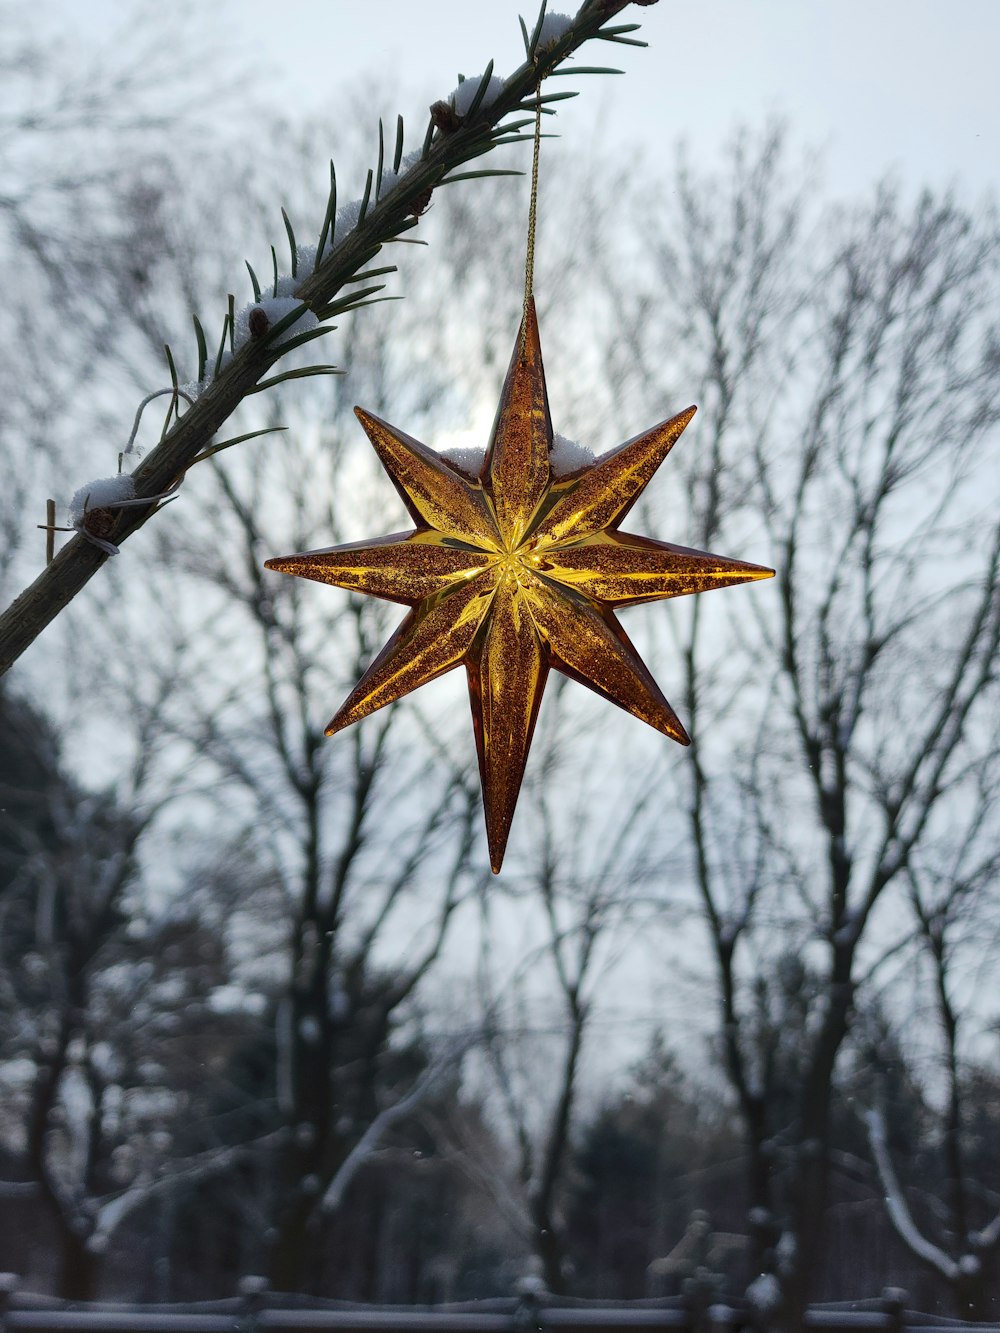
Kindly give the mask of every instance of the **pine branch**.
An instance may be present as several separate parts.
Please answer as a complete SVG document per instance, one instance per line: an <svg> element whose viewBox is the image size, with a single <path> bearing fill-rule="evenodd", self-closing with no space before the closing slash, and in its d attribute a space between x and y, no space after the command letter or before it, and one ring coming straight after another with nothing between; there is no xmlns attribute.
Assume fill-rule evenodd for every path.
<svg viewBox="0 0 1000 1333"><path fill-rule="evenodd" d="M346 306L340 289L357 279L385 244L398 239L417 223L431 192L458 168L503 144L512 126L502 124L511 115L535 111L536 98L546 113L550 102L572 94L539 94L539 84L588 39L623 40L606 24L631 3L647 5L656 0L587 0L561 36L538 49L544 6L526 47L527 58L492 97L488 95L492 65L488 65L467 113L460 116L449 102L434 103L420 158L382 194L382 169L372 197L372 172L354 229L331 247L336 218L336 182L332 172L331 192L314 270L294 287L294 296L321 320ZM157 510L157 498L181 483L187 469L209 453L213 436L289 348L276 337L277 326L235 348L233 302L231 298L213 375L190 407L179 416L133 474L136 497L150 503L112 512L101 536L117 548ZM36 637L72 600L109 556L82 532L69 541L33 583L0 616L0 675L4 674ZM203 330L196 320L200 371L206 370L206 345ZM283 217L296 268L297 259L291 223ZM251 272L256 295L260 286Z"/></svg>

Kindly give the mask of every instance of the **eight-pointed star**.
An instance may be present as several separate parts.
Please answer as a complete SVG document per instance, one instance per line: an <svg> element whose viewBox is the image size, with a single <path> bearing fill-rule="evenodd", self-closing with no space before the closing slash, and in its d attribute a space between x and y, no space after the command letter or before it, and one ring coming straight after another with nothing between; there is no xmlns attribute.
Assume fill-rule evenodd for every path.
<svg viewBox="0 0 1000 1333"><path fill-rule="evenodd" d="M770 577L772 570L619 531L619 524L693 416L693 407L569 475L553 476L549 460L553 437L533 302L514 350L485 459L477 479L381 419L355 411L416 524L415 531L266 561L266 567L403 603L412 608L326 729L331 735L463 662L467 667L492 869L500 870L542 694L550 666L570 676L682 744L689 743L685 731L612 612L617 607Z"/></svg>

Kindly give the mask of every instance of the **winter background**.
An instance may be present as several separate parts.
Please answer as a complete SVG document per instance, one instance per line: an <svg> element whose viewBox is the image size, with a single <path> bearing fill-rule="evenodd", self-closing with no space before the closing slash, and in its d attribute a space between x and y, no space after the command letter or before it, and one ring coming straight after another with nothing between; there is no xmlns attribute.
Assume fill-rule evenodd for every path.
<svg viewBox="0 0 1000 1333"><path fill-rule="evenodd" d="M675 1294L699 1269L737 1296L761 1279L791 1300L857 1298L903 1284L924 1309L995 1313L999 1238L997 931L996 584L997 236L992 204L1000 129L991 62L1000 24L994 5L681 3L633 9L650 49L591 46L578 62L618 64L626 76L578 79L543 149L538 294L555 428L601 450L697 400L701 413L654 483L634 529L779 567L776 583L629 616L628 628L698 743L687 756L577 688L549 688L504 876L488 879L464 686L457 673L335 744L321 729L394 623L391 610L260 574L265 556L393 530L404 520L349 411L356 401L440 448L484 444L519 315L527 186L512 178L441 189L388 290L406 300L349 316L327 345L346 380L295 382L241 410L241 428L290 427L207 462L24 658L5 683L0 948L0 1263L35 1289L168 1300L229 1294L240 1274L265 1271L275 1286L366 1301L444 1300L506 1294L529 1272L555 1292L606 1298ZM493 59L505 74L522 56L516 11L505 6L229 2L159 15L142 4L3 6L5 199L3 588L12 596L40 564L45 501L112 472L140 397L164 383L163 340L191 367L190 311L217 330L230 290L249 300L243 257L266 273L286 205L302 237L320 225L330 154L349 200L400 110L416 147L430 102ZM154 404L139 443L156 439Z"/></svg>

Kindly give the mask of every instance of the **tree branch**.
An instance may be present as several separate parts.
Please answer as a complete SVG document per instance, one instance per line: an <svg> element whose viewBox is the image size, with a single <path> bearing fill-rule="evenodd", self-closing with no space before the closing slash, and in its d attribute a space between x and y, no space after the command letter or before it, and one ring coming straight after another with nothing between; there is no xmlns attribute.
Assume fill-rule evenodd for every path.
<svg viewBox="0 0 1000 1333"><path fill-rule="evenodd" d="M407 1093L396 1102L382 1109L371 1122L336 1171L323 1196L320 1207L323 1213L333 1213L340 1205L349 1186L390 1128L405 1117L420 1104L431 1091L443 1073L455 1064L478 1038L477 1034L464 1036L446 1047L426 1068Z"/></svg>
<svg viewBox="0 0 1000 1333"><path fill-rule="evenodd" d="M504 83L495 98L482 97L464 117L452 110L448 123L436 129L433 111L421 157L380 197L376 182L374 205L362 209L357 225L326 254L318 254L316 268L295 288L294 295L322 321L345 307L334 298L364 269L385 244L415 225L430 192L450 179L456 168L491 151L498 144L520 141L523 122L501 125L511 113L533 111L537 98L544 102L574 94L540 94L538 85L589 38L617 41L614 28L601 32L609 21L633 0L586 0L564 34L541 50L530 50L528 58ZM288 348L269 334L247 341L152 450L133 474L136 498L150 500L149 505L118 511L106 540L118 547L157 510L153 498L177 484L237 407L259 384ZM42 631L73 599L109 557L82 534L74 536L38 577L0 617L0 675L5 673Z"/></svg>
<svg viewBox="0 0 1000 1333"><path fill-rule="evenodd" d="M925 1238L918 1230L903 1195L889 1151L884 1120L880 1112L874 1109L867 1111L866 1120L870 1145L877 1170L885 1195L887 1213L895 1230L910 1251L932 1267L948 1282L955 1282L959 1274L959 1267L947 1254Z"/></svg>

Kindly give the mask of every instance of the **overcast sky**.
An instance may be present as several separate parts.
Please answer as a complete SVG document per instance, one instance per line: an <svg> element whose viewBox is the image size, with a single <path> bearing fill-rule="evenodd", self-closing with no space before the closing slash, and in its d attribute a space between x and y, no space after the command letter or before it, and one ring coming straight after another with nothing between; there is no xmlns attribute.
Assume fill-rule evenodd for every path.
<svg viewBox="0 0 1000 1333"><path fill-rule="evenodd" d="M580 80L584 95L559 115L563 135L584 144L598 115L608 137L672 142L680 133L711 152L741 119L759 124L770 112L786 115L801 141L826 148L828 179L838 193L862 188L891 167L911 183L963 181L975 195L994 185L1000 154L1000 109L995 64L1000 42L999 0L736 0L663 0L649 8L631 7L627 16L642 20L649 51L637 51L595 43L586 61L624 65L625 79ZM357 69L380 71L399 92L397 110L422 118L430 94L450 91L458 71L472 75L494 57L498 73L511 71L523 56L517 17L519 7L528 21L538 11L514 0L367 0L215 0L220 35L268 64L275 93L291 105L320 109L335 83ZM552 0L550 10L571 9L565 0Z"/></svg>
<svg viewBox="0 0 1000 1333"><path fill-rule="evenodd" d="M623 64L626 78L580 80L584 96L560 112L559 128L570 146L585 144L598 117L607 138L671 144L680 134L710 154L740 120L759 125L770 113L787 116L800 143L826 149L827 181L837 193L857 191L891 168L911 184L961 181L974 197L994 187L1000 154L1000 106L994 65L1000 44L1000 0L663 0L652 7L627 10L627 17L641 20L651 49L641 51L595 43L583 54L588 63ZM494 57L498 72L509 72L523 56L515 0L285 0L216 0L194 8L194 26L207 25L213 67L231 70L251 58L259 71L258 91L290 110L320 111L330 102L331 90L358 72L378 73L395 93L392 110L402 111L414 131L423 125L429 99L449 91L459 70L472 76ZM138 0L47 0L64 31L88 27L83 39L105 33L140 7ZM552 0L551 10L575 8L565 0ZM538 10L520 1L528 22Z"/></svg>

